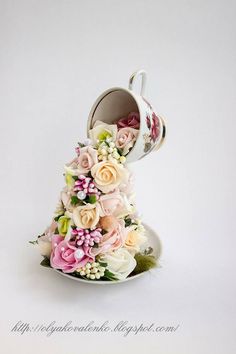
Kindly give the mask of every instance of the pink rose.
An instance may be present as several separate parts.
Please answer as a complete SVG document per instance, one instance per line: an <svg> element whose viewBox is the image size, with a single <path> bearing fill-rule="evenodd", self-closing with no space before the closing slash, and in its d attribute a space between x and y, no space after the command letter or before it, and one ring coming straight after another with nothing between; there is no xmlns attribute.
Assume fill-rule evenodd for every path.
<svg viewBox="0 0 236 354"><path fill-rule="evenodd" d="M76 247L75 242L71 242L64 240L64 238L58 235L54 235L52 238L52 251L50 259L51 266L56 269L60 269L65 273L72 273L78 268L85 266L87 262L94 261L95 257L91 253L91 248L86 246Z"/></svg>
<svg viewBox="0 0 236 354"><path fill-rule="evenodd" d="M128 116L129 117L125 117L118 120L117 123L118 129L126 127L130 127L135 129L139 129L140 125L140 117L138 112L130 112Z"/></svg>
<svg viewBox="0 0 236 354"><path fill-rule="evenodd" d="M126 238L125 225L124 220L118 220L116 224L115 222L113 228L110 228L108 232L102 236L101 240L99 244L98 248L93 249L94 254L98 255L97 254L110 252L119 248L123 246Z"/></svg>
<svg viewBox="0 0 236 354"><path fill-rule="evenodd" d="M102 195L99 200L100 205L101 209L101 216L111 215L114 214L118 207L119 208L123 203L123 201L121 196L118 190L115 190L114 192Z"/></svg>
<svg viewBox="0 0 236 354"><path fill-rule="evenodd" d="M123 155L127 155L130 149L133 147L138 135L139 131L135 129L128 127L124 128L122 128L118 131L116 141L116 147L123 150Z"/></svg>
<svg viewBox="0 0 236 354"><path fill-rule="evenodd" d="M80 153L78 157L78 169L79 173L88 173L95 164L98 163L97 150L94 149L90 146L86 146L80 149Z"/></svg>

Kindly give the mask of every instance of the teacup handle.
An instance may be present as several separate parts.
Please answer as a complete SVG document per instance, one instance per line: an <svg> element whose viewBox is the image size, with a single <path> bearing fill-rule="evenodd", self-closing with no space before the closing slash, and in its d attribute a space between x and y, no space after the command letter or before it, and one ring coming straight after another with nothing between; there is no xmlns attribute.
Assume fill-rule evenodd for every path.
<svg viewBox="0 0 236 354"><path fill-rule="evenodd" d="M137 77L141 75L142 77L141 84L141 88L140 95L143 96L145 92L146 83L147 75L146 71L144 70L139 70L137 71L131 75L131 76L129 80L129 90L133 90L133 86L134 82L137 78Z"/></svg>

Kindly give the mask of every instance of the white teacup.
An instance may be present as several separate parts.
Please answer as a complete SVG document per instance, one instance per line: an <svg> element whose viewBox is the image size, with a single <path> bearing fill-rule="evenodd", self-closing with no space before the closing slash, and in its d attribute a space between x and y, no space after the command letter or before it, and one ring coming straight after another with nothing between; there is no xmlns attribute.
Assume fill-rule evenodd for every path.
<svg viewBox="0 0 236 354"><path fill-rule="evenodd" d="M164 140L166 132L165 124L163 118L156 114L152 105L143 97L146 83L146 72L143 70L139 70L130 77L129 84L129 88L127 89L117 87L111 88L101 94L95 102L90 112L88 120L87 131L88 135L90 129L92 129L96 121L102 121L108 124L113 124L119 119L127 116L131 112L138 112L140 117L140 124L139 133L135 144L126 157L128 163L136 161L142 158L152 151L159 149L159 148ZM142 78L140 94L136 94L133 90L133 85L135 80L140 74Z"/></svg>

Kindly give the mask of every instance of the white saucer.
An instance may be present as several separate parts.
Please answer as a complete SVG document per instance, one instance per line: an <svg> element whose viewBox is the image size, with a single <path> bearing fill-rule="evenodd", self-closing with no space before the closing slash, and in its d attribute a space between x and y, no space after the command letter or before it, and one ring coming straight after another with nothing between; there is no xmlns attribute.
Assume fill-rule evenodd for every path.
<svg viewBox="0 0 236 354"><path fill-rule="evenodd" d="M146 245L145 243L144 248L148 247L149 246L153 248L153 254L157 260L160 258L162 250L161 242L159 237L155 231L146 224L144 222L143 224L146 230L146 235L148 239ZM87 280L80 278L78 278L62 272L56 269L52 269L61 275L71 279L72 280L79 282L88 284L103 285L105 284L108 285L120 283L132 280L141 276L145 274L146 272L141 273L127 278L123 280L115 281L107 281L103 280L95 281Z"/></svg>

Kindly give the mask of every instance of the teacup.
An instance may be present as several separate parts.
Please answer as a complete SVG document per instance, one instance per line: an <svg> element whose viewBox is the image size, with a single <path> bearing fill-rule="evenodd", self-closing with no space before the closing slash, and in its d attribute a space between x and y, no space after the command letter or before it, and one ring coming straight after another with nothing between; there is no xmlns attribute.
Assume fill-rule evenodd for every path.
<svg viewBox="0 0 236 354"><path fill-rule="evenodd" d="M126 157L127 159L127 163L136 161L142 158L152 151L159 149L164 140L166 133L166 128L164 119L155 113L156 112L151 104L143 97L146 84L146 72L143 70L139 70L130 77L128 89L118 87L110 88L100 95L95 102L91 110L88 119L87 132L89 135L89 130L92 129L96 121L101 121L108 124L113 124L123 117L127 117L130 112L135 112L139 113L140 121L139 133L135 144ZM141 76L141 89L140 94L135 93L133 89L134 83L138 76Z"/></svg>

